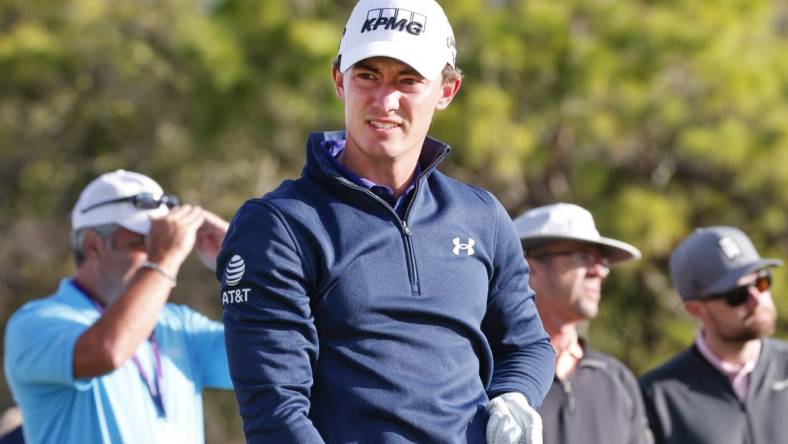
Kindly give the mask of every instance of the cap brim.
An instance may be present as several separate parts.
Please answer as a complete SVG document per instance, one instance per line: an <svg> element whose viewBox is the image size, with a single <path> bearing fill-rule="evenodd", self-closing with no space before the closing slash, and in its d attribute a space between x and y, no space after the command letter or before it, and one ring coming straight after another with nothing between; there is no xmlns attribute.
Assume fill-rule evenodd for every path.
<svg viewBox="0 0 788 444"><path fill-rule="evenodd" d="M146 211L138 211L116 222L119 225L133 232L144 235L148 234L150 230L150 221L151 217L161 217L169 213L169 209L163 205L158 208Z"/></svg>
<svg viewBox="0 0 788 444"><path fill-rule="evenodd" d="M536 247L554 241L573 241L591 244L600 247L603 255L613 264L641 258L641 252L635 247L627 243L613 239L602 237L595 239L567 236L545 235L543 236L530 236L527 238L521 238L522 246L527 249Z"/></svg>
<svg viewBox="0 0 788 444"><path fill-rule="evenodd" d="M778 259L762 259L760 260L731 270L709 287L705 289L701 292L701 300L705 297L727 291L736 287L739 279L751 273L774 267L781 266L783 262Z"/></svg>

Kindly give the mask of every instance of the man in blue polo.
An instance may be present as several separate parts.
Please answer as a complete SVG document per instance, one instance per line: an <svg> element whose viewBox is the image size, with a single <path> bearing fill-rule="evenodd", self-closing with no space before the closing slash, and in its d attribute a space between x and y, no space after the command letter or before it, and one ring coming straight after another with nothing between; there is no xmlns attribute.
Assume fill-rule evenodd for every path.
<svg viewBox="0 0 788 444"><path fill-rule="evenodd" d="M230 367L247 439L251 443L541 443L541 424L536 410L551 382L555 357L538 315L516 231L505 210L489 192L450 179L435 168L448 154L449 146L426 136L434 113L448 107L461 85L452 30L442 8L432 0L361 0L349 18L333 70L334 88L345 109L345 131L312 133L307 144L307 159L301 179L287 181L266 196L246 202L234 217L218 262Z"/></svg>
<svg viewBox="0 0 788 444"><path fill-rule="evenodd" d="M76 275L63 279L54 295L25 304L12 317L6 327L4 368L12 393L23 414L26 443L164 443L168 444L204 442L201 392L204 387L231 389L221 325L186 307L167 303L181 265L195 245L205 264L213 266L228 223L197 206L178 205L176 198L164 194L160 186L146 175L120 170L97 177L81 194L72 212L72 240L77 263Z"/></svg>

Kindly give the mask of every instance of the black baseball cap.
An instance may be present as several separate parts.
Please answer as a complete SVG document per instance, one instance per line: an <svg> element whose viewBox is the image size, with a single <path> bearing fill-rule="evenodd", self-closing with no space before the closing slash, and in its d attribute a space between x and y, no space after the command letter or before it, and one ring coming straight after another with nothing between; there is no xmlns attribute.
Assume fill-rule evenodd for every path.
<svg viewBox="0 0 788 444"><path fill-rule="evenodd" d="M714 226L710 227L697 228L692 234L681 242L671 255L669 265L672 283L682 300L705 299L713 295L735 288L740 278L754 272L782 265L782 261L777 259L765 259L760 256L749 237L738 228L727 226Z"/></svg>

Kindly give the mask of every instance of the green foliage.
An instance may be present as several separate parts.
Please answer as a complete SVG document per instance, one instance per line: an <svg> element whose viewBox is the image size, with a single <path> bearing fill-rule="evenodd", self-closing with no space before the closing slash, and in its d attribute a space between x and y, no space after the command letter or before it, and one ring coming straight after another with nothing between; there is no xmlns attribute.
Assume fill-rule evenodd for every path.
<svg viewBox="0 0 788 444"><path fill-rule="evenodd" d="M458 0L443 3L454 26L459 49L458 62L465 72L463 88L449 109L437 115L432 134L456 147L442 168L464 180L490 188L515 215L526 208L558 201L574 201L592 210L603 234L632 242L645 253L642 261L617 269L607 284L602 311L587 331L594 345L619 357L640 373L690 343L696 329L671 290L666 264L671 250L694 226L731 223L748 231L765 256L788 257L788 103L788 7L767 0L688 2L641 0L629 2L578 0ZM38 1L5 0L0 8L0 229L7 234L0 255L0 320L29 298L45 296L70 269L67 217L80 189L94 176L115 168L135 169L157 178L167 189L230 218L242 201L272 189L281 179L298 175L303 159L303 143L309 131L342 128L343 114L330 80L330 68L352 0L239 0L134 2L90 0ZM174 298L218 317L214 278L187 262L188 284L179 286ZM207 425L209 442L241 441L232 401L212 394L208 410L231 413ZM777 306L786 314L785 273L777 269L775 280Z"/></svg>

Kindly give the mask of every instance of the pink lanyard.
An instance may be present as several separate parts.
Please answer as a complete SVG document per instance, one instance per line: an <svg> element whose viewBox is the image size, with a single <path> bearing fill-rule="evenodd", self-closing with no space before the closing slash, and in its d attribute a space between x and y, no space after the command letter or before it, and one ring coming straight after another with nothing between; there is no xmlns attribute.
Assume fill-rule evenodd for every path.
<svg viewBox="0 0 788 444"><path fill-rule="evenodd" d="M160 350L156 339L154 330L148 339L150 341L154 359L155 378L151 381L136 355L131 358L137 369L141 378L146 386L156 407L160 417L166 417L166 414L161 387L161 382L163 379L163 368L161 362ZM76 281L72 280L73 285L80 290L99 312L102 316L106 310L86 290L79 285Z"/></svg>

